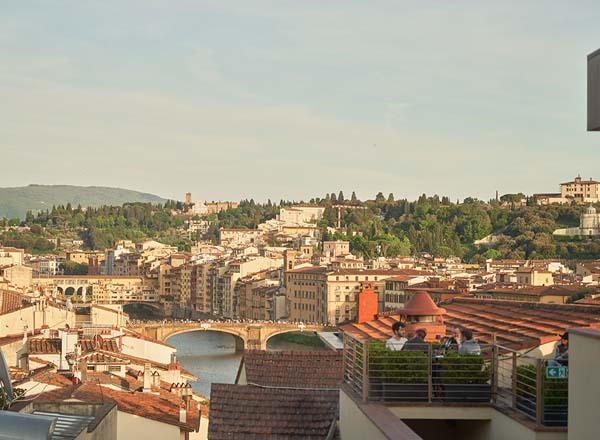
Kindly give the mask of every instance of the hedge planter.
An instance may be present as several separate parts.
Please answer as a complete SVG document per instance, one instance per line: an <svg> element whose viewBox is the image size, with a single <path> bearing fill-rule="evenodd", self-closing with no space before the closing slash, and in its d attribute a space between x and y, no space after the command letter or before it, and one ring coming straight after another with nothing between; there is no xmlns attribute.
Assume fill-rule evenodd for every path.
<svg viewBox="0 0 600 440"><path fill-rule="evenodd" d="M433 372L433 379L435 395L436 400L445 402L484 403L489 403L491 400L491 376L489 367L485 365L482 355L470 354L449 353L442 358L438 359L436 363L432 366Z"/></svg>
<svg viewBox="0 0 600 440"><path fill-rule="evenodd" d="M441 384L440 387L441 392L439 397L445 402L484 403L489 403L491 400L491 384Z"/></svg>
<svg viewBox="0 0 600 440"><path fill-rule="evenodd" d="M543 424L546 426L566 426L568 422L568 406L554 406L550 407L546 406L543 412ZM527 398L523 396L517 396L516 403L517 409L518 409L530 417L534 419L537 417L536 406L537 401L535 397Z"/></svg>
<svg viewBox="0 0 600 440"><path fill-rule="evenodd" d="M542 423L547 426L566 426L568 422L568 379L549 379L543 376L543 397L544 403ZM536 391L537 393L536 382L537 378L536 367L531 365L522 365L517 368L517 373L518 381L517 385L516 408L535 420L537 413L536 408L537 400Z"/></svg>
<svg viewBox="0 0 600 440"><path fill-rule="evenodd" d="M385 344L378 341L369 343L369 399L375 401L398 402L428 402L428 355L422 352L406 351L391 351L386 349Z"/></svg>

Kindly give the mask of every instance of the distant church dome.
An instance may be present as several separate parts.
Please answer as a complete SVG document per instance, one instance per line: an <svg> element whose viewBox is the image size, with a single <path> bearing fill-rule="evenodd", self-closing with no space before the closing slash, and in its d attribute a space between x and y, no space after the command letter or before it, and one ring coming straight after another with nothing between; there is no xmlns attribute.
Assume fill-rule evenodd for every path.
<svg viewBox="0 0 600 440"><path fill-rule="evenodd" d="M598 215L596 209L590 204L585 210L581 216L580 223L580 227L583 231L582 232L583 235L597 235L600 224L600 220Z"/></svg>

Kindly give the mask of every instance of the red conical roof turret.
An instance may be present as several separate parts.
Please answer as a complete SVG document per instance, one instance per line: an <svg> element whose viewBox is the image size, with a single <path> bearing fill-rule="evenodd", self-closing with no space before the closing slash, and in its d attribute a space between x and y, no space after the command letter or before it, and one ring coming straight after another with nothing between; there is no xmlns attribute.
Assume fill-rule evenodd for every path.
<svg viewBox="0 0 600 440"><path fill-rule="evenodd" d="M446 310L437 306L427 292L423 291L417 291L406 304L403 310L399 311L402 315L413 316L430 316L446 314Z"/></svg>

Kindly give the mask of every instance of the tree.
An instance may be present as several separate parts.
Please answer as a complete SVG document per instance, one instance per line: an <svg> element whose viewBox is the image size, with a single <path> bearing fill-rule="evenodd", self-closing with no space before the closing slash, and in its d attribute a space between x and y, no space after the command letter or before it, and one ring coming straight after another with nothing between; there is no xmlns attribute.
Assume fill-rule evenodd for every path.
<svg viewBox="0 0 600 440"><path fill-rule="evenodd" d="M338 197L338 203L343 204L345 202L345 198L343 192L340 190Z"/></svg>
<svg viewBox="0 0 600 440"><path fill-rule="evenodd" d="M394 201L394 197L393 193L389 193L387 201L389 203L393 203Z"/></svg>
<svg viewBox="0 0 600 440"><path fill-rule="evenodd" d="M385 202L385 198L382 192L378 192L375 198L375 201L378 203L383 203Z"/></svg>
<svg viewBox="0 0 600 440"><path fill-rule="evenodd" d="M352 191L350 202L351 205L356 205L358 204L358 200L355 191Z"/></svg>

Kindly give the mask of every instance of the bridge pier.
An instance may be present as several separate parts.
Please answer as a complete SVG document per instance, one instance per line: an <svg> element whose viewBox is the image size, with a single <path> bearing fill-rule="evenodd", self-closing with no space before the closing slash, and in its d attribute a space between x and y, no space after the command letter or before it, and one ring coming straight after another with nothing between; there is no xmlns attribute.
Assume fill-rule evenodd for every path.
<svg viewBox="0 0 600 440"><path fill-rule="evenodd" d="M238 337L234 337L235 341L235 351L238 352L243 352L245 349L245 342L242 338Z"/></svg>

